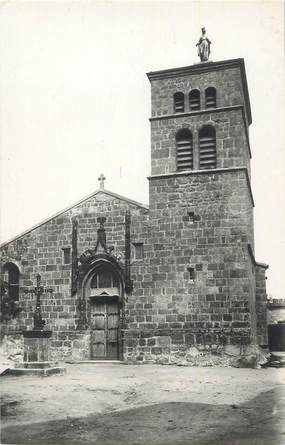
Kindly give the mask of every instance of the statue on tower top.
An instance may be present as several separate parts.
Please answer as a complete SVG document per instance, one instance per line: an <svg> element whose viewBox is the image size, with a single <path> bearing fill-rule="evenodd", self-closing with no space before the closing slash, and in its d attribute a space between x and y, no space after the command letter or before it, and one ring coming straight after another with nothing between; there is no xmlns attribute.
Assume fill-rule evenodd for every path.
<svg viewBox="0 0 285 445"><path fill-rule="evenodd" d="M204 27L200 30L202 30L202 34L200 38L198 43L196 45L198 48L198 54L200 58L201 62L203 62L208 61L210 54L210 48L211 42L207 37L206 33L206 29Z"/></svg>

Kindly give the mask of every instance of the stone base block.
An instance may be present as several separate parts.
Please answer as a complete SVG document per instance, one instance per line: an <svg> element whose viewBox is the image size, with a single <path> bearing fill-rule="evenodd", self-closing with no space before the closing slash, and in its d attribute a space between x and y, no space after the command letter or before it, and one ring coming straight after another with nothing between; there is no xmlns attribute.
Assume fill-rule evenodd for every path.
<svg viewBox="0 0 285 445"><path fill-rule="evenodd" d="M78 360L80 361L72 360L66 360L65 363L70 364L113 364L125 364L125 362L124 361L116 360Z"/></svg>
<svg viewBox="0 0 285 445"><path fill-rule="evenodd" d="M22 368L16 367L18 368L8 368L3 375L14 376L35 376L46 377L51 375L58 374L62 375L66 372L66 368L62 367L37 368Z"/></svg>
<svg viewBox="0 0 285 445"><path fill-rule="evenodd" d="M35 369L44 369L56 367L57 363L49 362L39 362L35 361L37 362L23 362L15 363L15 368Z"/></svg>
<svg viewBox="0 0 285 445"><path fill-rule="evenodd" d="M39 337L41 336L36 337L37 332L31 331L26 331L24 334L24 358L25 362L34 362L39 361L43 362L49 360L49 355L50 337L46 336ZM46 333L44 330L43 332L45 335ZM30 336L27 336L29 332ZM52 331L47 331L48 333Z"/></svg>

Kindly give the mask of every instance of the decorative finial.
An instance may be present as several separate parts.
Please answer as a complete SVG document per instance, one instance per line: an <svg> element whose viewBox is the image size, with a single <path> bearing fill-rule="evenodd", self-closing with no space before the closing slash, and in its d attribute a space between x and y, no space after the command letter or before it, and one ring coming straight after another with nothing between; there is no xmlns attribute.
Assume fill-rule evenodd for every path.
<svg viewBox="0 0 285 445"><path fill-rule="evenodd" d="M104 189L104 182L106 178L105 178L104 174L101 174L98 179L100 182L100 189Z"/></svg>
<svg viewBox="0 0 285 445"><path fill-rule="evenodd" d="M210 49L211 41L207 38L206 34L206 30L203 26L203 28L201 28L202 32L202 34L200 38L198 43L196 45L198 48L198 54L200 58L201 62L205 62L209 60L210 52L211 52Z"/></svg>

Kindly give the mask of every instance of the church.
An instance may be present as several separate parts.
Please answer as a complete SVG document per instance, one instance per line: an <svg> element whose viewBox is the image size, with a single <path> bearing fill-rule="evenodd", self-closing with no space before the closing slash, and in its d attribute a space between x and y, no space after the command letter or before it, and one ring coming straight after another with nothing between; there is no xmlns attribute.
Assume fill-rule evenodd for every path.
<svg viewBox="0 0 285 445"><path fill-rule="evenodd" d="M1 339L3 354L17 361L29 360L29 333L36 331L49 342L48 360L59 361L119 360L127 363L204 364L221 365L231 357L256 354L268 344L266 314L266 265L255 260L253 216L254 199L251 187L249 127L252 120L244 59L235 59L211 62L201 57L201 63L147 73L151 89L151 173L149 177L149 207L106 189L104 174L99 177L100 185L95 192L1 246L1 308L2 330Z"/></svg>

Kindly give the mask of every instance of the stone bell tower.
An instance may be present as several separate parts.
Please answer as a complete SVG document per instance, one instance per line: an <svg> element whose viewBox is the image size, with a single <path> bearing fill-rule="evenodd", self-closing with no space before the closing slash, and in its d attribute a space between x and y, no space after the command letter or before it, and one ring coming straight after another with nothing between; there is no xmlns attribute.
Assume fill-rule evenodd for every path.
<svg viewBox="0 0 285 445"><path fill-rule="evenodd" d="M254 257L253 209L254 205L250 181L250 150L248 128L252 121L245 69L243 58L214 62L205 61L193 65L147 73L151 86L151 174L149 178L150 196L150 208L149 213L151 232L149 243L146 247L145 274L149 279L144 285L144 299L150 309L147 316L149 323L138 323L138 329L150 329L149 337L153 337L152 344L156 349L149 352L152 359L157 354L164 354L204 343L206 332L217 344L222 333L227 344L257 345L256 290L255 277L257 264Z"/></svg>
<svg viewBox="0 0 285 445"><path fill-rule="evenodd" d="M212 169L246 168L249 176L250 160L250 150L248 134L248 128L252 121L244 63L243 59L236 59L228 61L200 63L191 66L147 73L151 84L152 103L151 132L152 175ZM182 132L178 130L189 130Z"/></svg>

